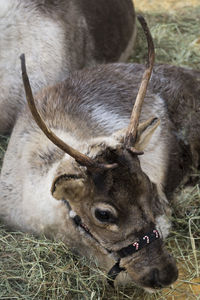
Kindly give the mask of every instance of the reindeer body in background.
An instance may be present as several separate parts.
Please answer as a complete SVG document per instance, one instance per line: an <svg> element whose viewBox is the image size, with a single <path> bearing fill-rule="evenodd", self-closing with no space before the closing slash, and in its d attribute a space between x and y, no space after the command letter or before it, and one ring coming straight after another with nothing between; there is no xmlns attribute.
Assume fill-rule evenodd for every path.
<svg viewBox="0 0 200 300"><path fill-rule="evenodd" d="M34 92L45 86L54 84L62 80L68 76L70 71L80 69L86 66L91 66L97 63L102 63L127 60L131 53L135 37L135 15L132 0L56 0L52 1L38 0L0 0L0 80L1 84L0 103L0 110L2 113L0 119L0 134L10 132L18 114L21 110L25 102L23 87L20 76L20 70L19 57L22 52L26 53L27 60L31 83Z"/></svg>
<svg viewBox="0 0 200 300"><path fill-rule="evenodd" d="M188 165L182 162L183 157L182 144L186 145L191 155L187 158L197 166L198 154L199 129L192 136L192 126L200 127L198 115L199 95L199 72L194 72L179 68L159 65L154 68L149 87L145 97L140 118L140 125L132 128L137 131L133 134L130 124L139 121L135 117L129 122L132 109L145 66L134 64L109 64L74 72L68 78L55 86L44 88L36 97L36 106L40 114L34 113L34 117L42 129L61 149L56 146L44 135L31 116L29 109L25 107L23 112L18 119L12 134L4 160L0 181L0 216L8 225L21 230L36 233L43 233L50 237L62 240L79 254L94 258L104 268L112 275L124 271L130 279L140 286L153 289L162 288L172 283L177 277L177 270L175 262L163 245L162 239L168 235L170 226L168 218L170 210L166 194L170 195L188 170ZM189 101L185 113L183 106L180 116L192 114L191 126L186 126L187 133L180 135L188 121L175 116L174 108L184 101ZM191 82L191 90L185 89L185 79ZM31 99L30 92L26 86L27 99ZM177 179L176 184L172 184L172 176Z"/></svg>

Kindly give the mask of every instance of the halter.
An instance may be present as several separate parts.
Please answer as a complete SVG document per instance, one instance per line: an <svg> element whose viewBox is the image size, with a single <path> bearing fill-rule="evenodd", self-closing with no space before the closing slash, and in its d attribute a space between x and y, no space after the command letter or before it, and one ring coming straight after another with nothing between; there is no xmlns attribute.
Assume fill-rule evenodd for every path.
<svg viewBox="0 0 200 300"><path fill-rule="evenodd" d="M126 247L122 248L121 249L116 251L112 251L108 249L101 245L101 244L92 234L88 228L82 221L80 217L73 211L72 210L70 205L67 200L62 200L66 205L69 210L69 215L72 219L75 225L80 228L84 230L84 232L88 235L104 248L108 253L109 254L114 253L118 255L118 258L116 262L113 267L112 267L108 273L108 280L107 278L108 283L112 286L114 286L114 281L118 275L121 271L125 271L125 268L120 267L120 260L123 258L133 254L137 252L154 241L160 238L160 235L157 229L154 229L138 239Z"/></svg>

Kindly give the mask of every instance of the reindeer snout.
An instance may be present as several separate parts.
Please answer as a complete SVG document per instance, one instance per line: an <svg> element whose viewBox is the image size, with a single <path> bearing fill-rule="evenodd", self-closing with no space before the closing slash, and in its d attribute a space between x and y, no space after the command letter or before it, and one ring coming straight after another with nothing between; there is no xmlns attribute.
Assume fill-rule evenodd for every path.
<svg viewBox="0 0 200 300"><path fill-rule="evenodd" d="M177 280L178 276L178 270L175 264L173 263L171 263L162 269L154 268L143 278L144 285L147 287L154 288L154 289L163 288L170 285L175 281Z"/></svg>
<svg viewBox="0 0 200 300"><path fill-rule="evenodd" d="M139 285L144 288L151 289L158 289L166 287L170 285L177 280L178 276L178 271L175 259L165 249L161 240L156 240L147 247L145 247L138 252L138 255L133 255L132 259L121 261L122 262L120 266L125 268L127 272L135 283Z"/></svg>

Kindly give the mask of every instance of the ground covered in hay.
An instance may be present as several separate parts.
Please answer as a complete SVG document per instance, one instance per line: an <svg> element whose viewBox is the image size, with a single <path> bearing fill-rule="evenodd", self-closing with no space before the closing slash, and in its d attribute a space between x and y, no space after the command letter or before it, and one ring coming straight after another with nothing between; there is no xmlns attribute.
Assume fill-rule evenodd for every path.
<svg viewBox="0 0 200 300"><path fill-rule="evenodd" d="M179 279L172 287L151 295L133 287L117 290L113 290L105 285L106 274L84 259L78 258L69 252L65 244L50 241L43 237L38 238L18 232L10 232L0 225L0 299L99 299L144 299L148 300L161 299L200 299L200 193L199 184L191 189L180 189L180 195L173 207L174 211L172 219L173 229L170 236L167 240L167 245L178 261L180 275ZM183 1L167 0L135 0L135 6L137 11L144 14L150 26L156 49L156 61L200 69L200 5L199 0L187 0ZM145 40L139 27L137 41L137 46L130 61L144 62L146 54ZM1 164L9 137L0 136L0 162ZM199 174L193 174L199 178Z"/></svg>

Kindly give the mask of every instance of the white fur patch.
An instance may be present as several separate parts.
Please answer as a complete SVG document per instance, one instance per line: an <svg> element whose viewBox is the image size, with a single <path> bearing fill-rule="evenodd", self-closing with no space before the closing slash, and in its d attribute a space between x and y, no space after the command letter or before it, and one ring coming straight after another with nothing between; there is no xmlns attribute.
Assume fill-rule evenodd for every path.
<svg viewBox="0 0 200 300"><path fill-rule="evenodd" d="M156 228L159 232L162 238L164 239L169 235L169 231L171 227L171 223L169 219L166 215L162 215L156 218Z"/></svg>
<svg viewBox="0 0 200 300"><path fill-rule="evenodd" d="M118 114L113 111L109 111L107 108L102 105L95 105L94 109L92 112L92 118L100 124L106 130L110 132L113 132L121 129L128 126L129 123L129 119L126 117L122 117Z"/></svg>
<svg viewBox="0 0 200 300"><path fill-rule="evenodd" d="M34 1L29 1L29 6L26 1L12 0L0 0L0 39L1 43L0 60L0 77L3 82L1 85L9 90L9 89L12 84L15 88L20 85L21 81L20 72L20 62L19 58L20 54L25 53L26 57L28 72L29 72L33 90L37 90L42 85L50 84L55 82L55 77L57 81L64 79L63 76L58 76L65 71L66 65L63 67L64 50L65 35L61 26L60 23L40 14L35 8Z"/></svg>
<svg viewBox="0 0 200 300"><path fill-rule="evenodd" d="M0 3L0 17L1 17L8 13L8 10L12 7L15 2L16 1L12 1L12 2L8 0L1 0Z"/></svg>
<svg viewBox="0 0 200 300"><path fill-rule="evenodd" d="M73 218L77 215L73 210L70 210L69 215L72 219Z"/></svg>
<svg viewBox="0 0 200 300"><path fill-rule="evenodd" d="M59 163L55 163L46 175L41 178L39 173L28 174L24 180L23 189L23 200L21 204L21 213L22 213L21 217L23 220L24 225L23 226L26 230L34 232L43 232L43 229L47 226L53 225L59 223L61 220L61 215L59 215L57 208L61 206L61 202L56 200L51 194L51 185L54 177L55 171L57 168Z"/></svg>

